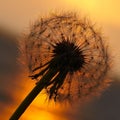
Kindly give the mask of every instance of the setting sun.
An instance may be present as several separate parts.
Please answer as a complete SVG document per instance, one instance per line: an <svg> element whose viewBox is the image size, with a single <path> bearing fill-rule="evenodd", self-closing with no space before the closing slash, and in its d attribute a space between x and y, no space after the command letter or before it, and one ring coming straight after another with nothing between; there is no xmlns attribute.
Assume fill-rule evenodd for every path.
<svg viewBox="0 0 120 120"><path fill-rule="evenodd" d="M91 9L95 9L96 8L98 3L100 2L96 0L90 0L92 1L86 0L73 0L75 1L71 0L66 0L71 4L75 4L77 6L81 8L85 8L90 10Z"/></svg>

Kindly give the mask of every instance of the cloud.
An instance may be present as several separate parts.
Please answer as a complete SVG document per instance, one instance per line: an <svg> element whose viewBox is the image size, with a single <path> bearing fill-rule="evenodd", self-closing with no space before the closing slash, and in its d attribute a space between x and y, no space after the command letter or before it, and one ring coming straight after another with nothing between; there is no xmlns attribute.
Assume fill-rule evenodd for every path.
<svg viewBox="0 0 120 120"><path fill-rule="evenodd" d="M81 106L79 106L77 111L74 115L75 116L70 117L70 119L68 120L120 120L120 83L119 81L115 81L108 90L107 90L103 93L101 97L95 99L90 103L85 106L81 109Z"/></svg>
<svg viewBox="0 0 120 120"><path fill-rule="evenodd" d="M0 76L5 76L11 74L15 72L17 68L17 64L16 60L17 62L18 53L17 42L16 38L11 35L8 35L8 33L6 33L2 31L2 33L0 30Z"/></svg>
<svg viewBox="0 0 120 120"><path fill-rule="evenodd" d="M10 104L14 101L11 95L7 93L5 93L2 91L0 91L0 102L3 104Z"/></svg>
<svg viewBox="0 0 120 120"><path fill-rule="evenodd" d="M0 110L1 108L0 113L5 113L7 114L8 109L6 109L9 105L14 103L14 99L13 98L12 93L17 86L15 86L15 80L16 80L15 78L19 70L19 65L17 63L17 58L19 54L19 50L18 50L16 37L11 33L8 32L8 31L1 29L0 30Z"/></svg>

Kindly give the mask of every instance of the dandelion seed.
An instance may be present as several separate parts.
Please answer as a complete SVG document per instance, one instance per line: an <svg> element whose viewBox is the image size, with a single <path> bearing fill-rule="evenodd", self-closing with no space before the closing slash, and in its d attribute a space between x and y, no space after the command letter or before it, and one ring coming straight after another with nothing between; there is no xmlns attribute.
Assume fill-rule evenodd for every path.
<svg viewBox="0 0 120 120"><path fill-rule="evenodd" d="M45 87L50 99L58 100L59 101L69 99L73 100L74 99L80 98L95 92L97 88L102 87L102 86L105 81L105 76L108 71L109 67L109 61L108 52L106 48L104 39L101 34L97 32L97 31L89 21L90 20L85 20L81 18L77 17L77 15L73 13L69 13L71 14L66 14L54 15L47 18L43 18L42 21L38 21L38 23L36 23L28 36L27 42L26 42L29 47L26 50L28 54L28 63L32 66L30 70L30 75L32 79L37 79L37 80L43 76L50 70L55 70L56 72L52 79L45 85ZM29 58L31 55L34 56L32 60L29 61ZM34 32L34 36L30 37L32 32L33 34ZM34 40L35 44L31 45ZM37 47L40 43L42 45L38 47ZM42 26L38 26L41 25L42 23Z"/></svg>

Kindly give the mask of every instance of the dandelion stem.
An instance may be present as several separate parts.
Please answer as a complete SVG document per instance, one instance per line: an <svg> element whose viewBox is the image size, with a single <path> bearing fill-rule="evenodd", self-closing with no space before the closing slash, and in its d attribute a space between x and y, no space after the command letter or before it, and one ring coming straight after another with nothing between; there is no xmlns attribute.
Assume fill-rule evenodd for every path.
<svg viewBox="0 0 120 120"><path fill-rule="evenodd" d="M16 110L10 118L9 120L18 120L20 117L25 111L29 106L35 98L43 89L44 88L45 88L47 83L54 77L57 72L57 70L50 69L41 79L37 84L32 90L26 97Z"/></svg>

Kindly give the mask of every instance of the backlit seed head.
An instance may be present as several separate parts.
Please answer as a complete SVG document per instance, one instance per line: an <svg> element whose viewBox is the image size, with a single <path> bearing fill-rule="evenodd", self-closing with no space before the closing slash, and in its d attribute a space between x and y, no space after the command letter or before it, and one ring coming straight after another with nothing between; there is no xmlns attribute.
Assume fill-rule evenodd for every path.
<svg viewBox="0 0 120 120"><path fill-rule="evenodd" d="M71 100L84 97L94 93L98 92L107 86L108 84L106 81L105 76L109 69L109 59L107 47L106 47L104 38L98 30L96 30L94 25L87 19L80 18L76 14L72 13L67 13L61 14L52 15L46 18L42 18L35 23L31 28L30 32L26 38L25 45L27 60L31 78L39 81L41 77L45 75L49 70L56 70L56 73L50 81L45 86L45 87L50 99L53 98L55 101Z"/></svg>

